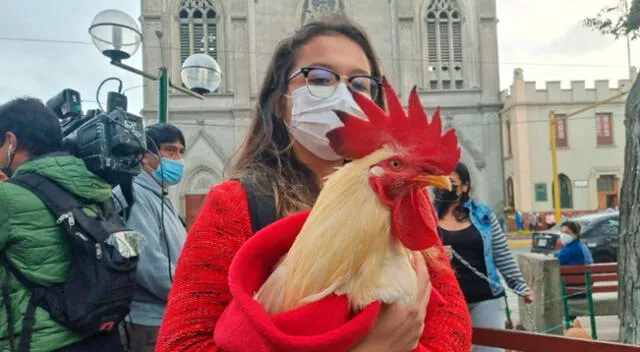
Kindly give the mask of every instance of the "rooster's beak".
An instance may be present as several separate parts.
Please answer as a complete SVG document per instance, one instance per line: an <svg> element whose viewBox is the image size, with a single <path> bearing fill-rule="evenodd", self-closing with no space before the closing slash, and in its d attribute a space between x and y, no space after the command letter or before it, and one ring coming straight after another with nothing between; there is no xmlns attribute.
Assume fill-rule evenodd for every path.
<svg viewBox="0 0 640 352"><path fill-rule="evenodd" d="M422 175L413 178L412 181L418 184L423 187L431 186L447 190L449 191L452 190L452 185L449 176Z"/></svg>

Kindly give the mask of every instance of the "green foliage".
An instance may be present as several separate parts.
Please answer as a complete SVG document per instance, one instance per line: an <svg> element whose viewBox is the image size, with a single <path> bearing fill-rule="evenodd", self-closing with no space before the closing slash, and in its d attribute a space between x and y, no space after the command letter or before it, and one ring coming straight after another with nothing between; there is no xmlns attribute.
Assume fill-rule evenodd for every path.
<svg viewBox="0 0 640 352"><path fill-rule="evenodd" d="M588 17L581 21L582 25L586 27L599 32L605 35L612 35L616 40L623 36L629 35L630 39L635 39L640 38L640 0L622 0L616 6L607 6L603 8L594 17ZM631 6L628 10L629 1L631 1Z"/></svg>

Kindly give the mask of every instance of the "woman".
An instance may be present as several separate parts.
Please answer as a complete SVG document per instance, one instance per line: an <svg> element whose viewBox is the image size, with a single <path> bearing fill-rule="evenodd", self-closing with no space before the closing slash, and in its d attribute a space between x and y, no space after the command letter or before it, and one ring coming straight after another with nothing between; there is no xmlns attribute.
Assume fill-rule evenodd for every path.
<svg viewBox="0 0 640 352"><path fill-rule="evenodd" d="M490 207L470 198L471 182L469 171L463 163L459 163L451 177L453 187L451 191L436 190L436 209L439 219L439 229L444 245L450 248L472 267L491 280L491 283L478 275L459 260L457 256L453 256L452 261L469 308L473 326L499 329L504 327L504 316L500 305L505 293L500 283L499 271L510 288L523 294L526 302L531 303L534 298L533 293L526 284L509 250L505 234ZM475 351L501 351L497 348L476 347Z"/></svg>
<svg viewBox="0 0 640 352"><path fill-rule="evenodd" d="M560 240L563 245L563 248L556 255L561 265L582 265L593 264L593 258L591 252L580 238L581 236L581 227L579 223L570 221L567 221L562 224L560 231L561 230Z"/></svg>
<svg viewBox="0 0 640 352"><path fill-rule="evenodd" d="M545 221L547 225L547 228L550 229L556 224L555 215L552 213L548 213L545 218Z"/></svg>
<svg viewBox="0 0 640 352"><path fill-rule="evenodd" d="M517 210L515 214L515 221L517 226L517 230L518 232L522 232L524 229L524 219L521 211Z"/></svg>
<svg viewBox="0 0 640 352"><path fill-rule="evenodd" d="M306 25L280 43L276 49L260 93L256 112L243 145L236 156L229 180L211 189L196 221L188 236L177 267L175 278L157 345L157 351L215 351L213 336L215 325L231 298L227 281L228 268L234 255L257 228L248 208L248 196L265 196L275 200L274 217L278 219L311 208L322 185L322 180L345 161L333 153L324 134L341 124L331 109L339 109L361 114L346 86L368 95L384 108L384 98L380 89L381 70L372 46L363 31L343 17L334 15ZM369 334L355 346L353 351L372 351L379 350L410 351L417 346L423 329L431 334L419 343L430 351L468 351L470 347L470 324L463 297L453 275L431 275L417 267L418 279L424 284L430 280L430 286L445 298L445 306L426 312L427 297L420 299L408 307L393 305L384 308ZM251 185L259 190L250 192L243 185ZM420 257L417 265L424 267L424 261Z"/></svg>

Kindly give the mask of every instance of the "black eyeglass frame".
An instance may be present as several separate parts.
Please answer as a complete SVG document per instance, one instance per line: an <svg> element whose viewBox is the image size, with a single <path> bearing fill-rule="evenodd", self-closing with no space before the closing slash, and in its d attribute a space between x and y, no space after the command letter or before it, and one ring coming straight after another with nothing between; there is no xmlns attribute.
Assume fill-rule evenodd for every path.
<svg viewBox="0 0 640 352"><path fill-rule="evenodd" d="M301 74L304 76L306 82L307 88L309 84L308 79L309 73L313 70L322 70L328 72L336 77L337 82L342 82L343 77L348 81L350 87L353 80L359 78L367 78L377 83L377 89L374 95L370 96L371 100L375 101L380 93L380 90L382 86L382 79L378 77L373 76L364 74L357 74L350 76L341 75L338 73L326 67L318 66L305 66L298 69L291 74L287 80L287 84L289 82ZM337 84L335 87L337 88Z"/></svg>

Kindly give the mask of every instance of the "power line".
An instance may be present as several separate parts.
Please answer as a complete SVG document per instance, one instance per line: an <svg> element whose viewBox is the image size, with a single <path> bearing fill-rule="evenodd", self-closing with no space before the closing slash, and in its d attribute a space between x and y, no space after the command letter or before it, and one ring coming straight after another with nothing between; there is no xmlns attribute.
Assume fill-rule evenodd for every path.
<svg viewBox="0 0 640 352"><path fill-rule="evenodd" d="M493 64L516 65L527 66L558 67L571 67L594 68L626 68L627 66L623 64L616 65L612 64L587 64L565 63L524 62L506 61L487 61L479 60L473 61L463 60L462 63L469 64L482 64L486 63ZM65 40L56 39L34 38L18 37L0 36L0 41L26 42L39 43L62 44L85 45L93 45L91 41ZM242 54L272 55L274 52L266 52L246 50L217 50L217 53ZM416 62L428 62L428 60L420 58L388 58L378 57L382 61L393 61ZM150 45L144 45L148 48L153 48L162 49L162 46ZM180 50L180 46L169 46L168 49L176 50Z"/></svg>
<svg viewBox="0 0 640 352"><path fill-rule="evenodd" d="M495 121L487 122L454 122L450 123L444 122L443 125L455 128L462 127L474 127L497 126L503 123L500 118ZM190 126L226 127L229 127L229 124L221 123L217 123L213 121L191 122L184 122L178 121L174 123L179 125ZM549 124L549 119L531 119L533 120L518 121L510 122L510 125L519 124ZM593 115L594 116L574 117L567 120L568 122L576 120L595 120L597 116ZM467 118L477 118L474 116L460 116ZM615 117L616 115L612 115L612 119L621 117ZM618 116L624 117L625 116L617 115ZM175 112L173 116L176 116Z"/></svg>

